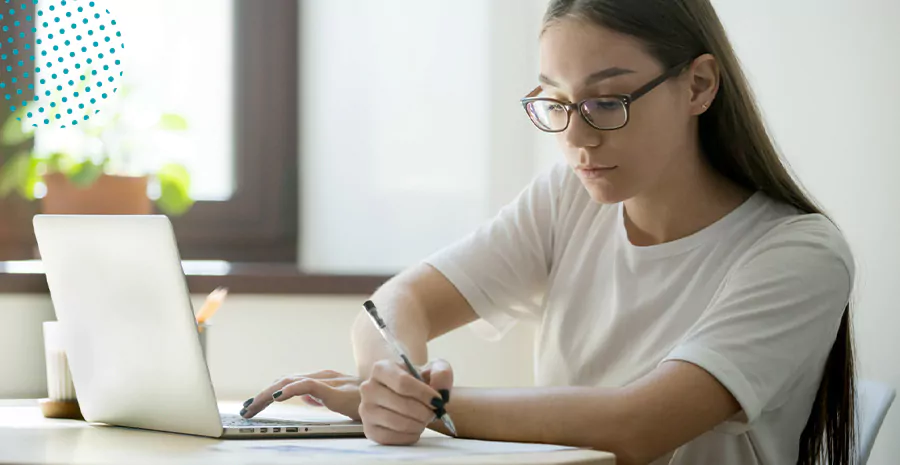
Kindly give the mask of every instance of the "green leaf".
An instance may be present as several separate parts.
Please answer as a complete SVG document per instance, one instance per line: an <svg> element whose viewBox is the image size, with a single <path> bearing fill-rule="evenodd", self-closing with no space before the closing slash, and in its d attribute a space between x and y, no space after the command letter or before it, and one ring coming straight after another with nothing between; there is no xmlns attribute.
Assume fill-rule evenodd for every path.
<svg viewBox="0 0 900 465"><path fill-rule="evenodd" d="M23 128L22 120L27 119L27 107L21 107L14 112L4 123L0 129L0 145L15 146L33 138L34 132Z"/></svg>
<svg viewBox="0 0 900 465"><path fill-rule="evenodd" d="M30 200L34 200L35 185L41 180L41 176L38 173L38 167L41 162L41 160L35 157L29 156L30 161L28 169L28 173L23 184L19 188L19 194L24 198Z"/></svg>
<svg viewBox="0 0 900 465"><path fill-rule="evenodd" d="M162 115L157 126L159 129L171 131L183 131L188 129L188 124L185 118L176 114L167 113Z"/></svg>
<svg viewBox="0 0 900 465"><path fill-rule="evenodd" d="M24 152L14 156L7 161L0 170L0 197L5 197L16 191L23 197L27 199L33 199L33 186L37 179L37 160L32 157L30 153Z"/></svg>
<svg viewBox="0 0 900 465"><path fill-rule="evenodd" d="M75 168L77 164L72 156L64 153L56 152L51 155L47 160L46 165L47 173L62 173L67 174L72 172Z"/></svg>
<svg viewBox="0 0 900 465"><path fill-rule="evenodd" d="M68 179L77 186L83 188L88 187L96 181L103 172L104 164L96 164L91 160L85 160L84 162L76 164L71 171L65 173Z"/></svg>
<svg viewBox="0 0 900 465"><path fill-rule="evenodd" d="M160 183L160 196L156 203L163 212L169 215L178 216L184 214L193 206L194 202L189 193L190 189L190 175L187 169L183 165L172 163L164 165L155 175Z"/></svg>
<svg viewBox="0 0 900 465"><path fill-rule="evenodd" d="M173 182L183 186L189 189L191 181L190 173L184 165L177 163L168 163L164 165L157 171L156 175L160 182L164 181L164 180Z"/></svg>

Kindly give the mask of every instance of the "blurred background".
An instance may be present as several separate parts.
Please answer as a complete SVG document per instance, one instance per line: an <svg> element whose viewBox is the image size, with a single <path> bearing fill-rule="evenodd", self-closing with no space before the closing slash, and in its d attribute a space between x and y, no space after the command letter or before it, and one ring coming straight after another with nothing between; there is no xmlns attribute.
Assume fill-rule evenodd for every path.
<svg viewBox="0 0 900 465"><path fill-rule="evenodd" d="M88 128L41 130L22 136L12 128L4 131L8 143L0 143L0 231L0 331L0 398L42 397L46 391L40 323L55 318L35 254L30 219L49 190L39 174L54 168L87 185L103 172L147 177L152 210L171 215L196 303L221 280L236 290L216 317L210 337L210 367L219 397L244 398L283 374L330 368L353 372L348 328L366 295L383 280L469 232L512 199L535 175L560 159L553 138L533 129L517 100L534 87L537 75L537 36L546 0L196 0L100 1L118 19L124 42L122 89L126 94L103 109L110 117ZM862 375L900 387L900 318L893 289L900 274L898 158L900 147L894 126L900 119L900 93L897 89L900 2L811 0L741 2L713 0L748 74L777 144L797 175L842 227L859 261L854 321ZM532 382L532 328L521 326L496 343L462 330L434 342L431 353L453 362L460 385L521 386ZM886 464L900 454L900 445L882 439L900 436L900 409L892 409L869 463ZM325 354L306 351L324 344L336 349ZM247 347L269 347L264 357ZM24 169L26 158L38 171Z"/></svg>

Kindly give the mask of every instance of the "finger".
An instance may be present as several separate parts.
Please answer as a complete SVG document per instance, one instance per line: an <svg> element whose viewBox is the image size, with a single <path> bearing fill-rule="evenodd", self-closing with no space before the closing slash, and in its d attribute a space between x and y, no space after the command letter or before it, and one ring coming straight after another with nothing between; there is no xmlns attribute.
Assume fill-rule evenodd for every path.
<svg viewBox="0 0 900 465"><path fill-rule="evenodd" d="M297 396L313 396L320 400L323 404L327 404L329 398L333 389L329 385L322 381L311 378L303 378L285 386L280 390L273 393L273 399L278 402L282 402Z"/></svg>
<svg viewBox="0 0 900 465"><path fill-rule="evenodd" d="M311 377L312 379L316 379L332 387L339 387L345 385L349 383L353 383L358 384L360 379L354 376L340 375L339 376L330 378L319 378Z"/></svg>
<svg viewBox="0 0 900 465"><path fill-rule="evenodd" d="M365 425L366 422L383 427L395 432L406 434L421 434L427 425L426 423L415 420L390 410L379 405L371 404L366 404L360 407L360 415Z"/></svg>
<svg viewBox="0 0 900 465"><path fill-rule="evenodd" d="M303 402L311 406L317 407L321 407L325 404L319 399L313 396L309 395L302 395L301 398Z"/></svg>
<svg viewBox="0 0 900 465"><path fill-rule="evenodd" d="M364 382L360 389L363 399L366 404L373 403L425 425L431 422L435 415L433 409L425 406L420 402L410 397L402 396L397 394L386 386L376 381Z"/></svg>
<svg viewBox="0 0 900 465"><path fill-rule="evenodd" d="M304 377L318 379L324 379L343 378L348 376L345 374L331 370L323 370L307 375L302 376Z"/></svg>
<svg viewBox="0 0 900 465"><path fill-rule="evenodd" d="M332 370L323 370L305 375L297 375L285 377L275 380L270 387L262 391L256 396L246 400L240 413L244 418L251 418L263 410L272 403L274 393L280 390L285 386L300 379L309 378L324 380L334 380L348 378L346 375Z"/></svg>
<svg viewBox="0 0 900 465"><path fill-rule="evenodd" d="M444 403L449 402L450 392L453 386L453 380L454 378L452 369L449 363L441 359L437 359L430 364L429 377L429 385L434 389L440 393Z"/></svg>
<svg viewBox="0 0 900 465"><path fill-rule="evenodd" d="M377 443L384 445L411 445L417 443L421 435L417 434L400 433L378 425L371 424L364 426L364 432L367 438Z"/></svg>
<svg viewBox="0 0 900 465"><path fill-rule="evenodd" d="M285 386L295 381L297 378L290 377L286 377L277 381L254 397L245 401L244 406L240 413L241 416L245 418L251 418L263 410L272 403L273 399L272 395Z"/></svg>
<svg viewBox="0 0 900 465"><path fill-rule="evenodd" d="M330 379L337 378L346 377L347 375L331 370L323 370L319 371L305 374L298 374L280 378L273 381L273 384L277 383L282 380L286 378L295 379L303 378L326 379Z"/></svg>
<svg viewBox="0 0 900 465"><path fill-rule="evenodd" d="M408 397L414 398L426 406L433 406L436 398L442 407L443 402L438 392L423 382L418 380L399 365L389 362L377 362L374 367L371 378L386 386L398 394Z"/></svg>

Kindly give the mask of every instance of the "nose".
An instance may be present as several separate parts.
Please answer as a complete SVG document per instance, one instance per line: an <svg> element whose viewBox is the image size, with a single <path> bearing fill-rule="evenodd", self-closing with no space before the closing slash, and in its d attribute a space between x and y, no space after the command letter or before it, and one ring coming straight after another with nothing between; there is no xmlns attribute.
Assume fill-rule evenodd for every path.
<svg viewBox="0 0 900 465"><path fill-rule="evenodd" d="M603 137L602 131L598 130L587 123L578 111L576 110L572 112L568 128L563 133L565 142L569 147L577 149L586 148L593 148L602 145Z"/></svg>

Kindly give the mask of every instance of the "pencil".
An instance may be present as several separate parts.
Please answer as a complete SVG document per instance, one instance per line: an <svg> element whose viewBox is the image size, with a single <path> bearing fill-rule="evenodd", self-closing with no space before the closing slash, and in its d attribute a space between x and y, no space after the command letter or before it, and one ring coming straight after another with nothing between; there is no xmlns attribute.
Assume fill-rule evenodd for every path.
<svg viewBox="0 0 900 465"><path fill-rule="evenodd" d="M201 308L197 313L196 319L198 324L203 324L215 314L221 306L228 292L227 288L218 287L209 294Z"/></svg>

